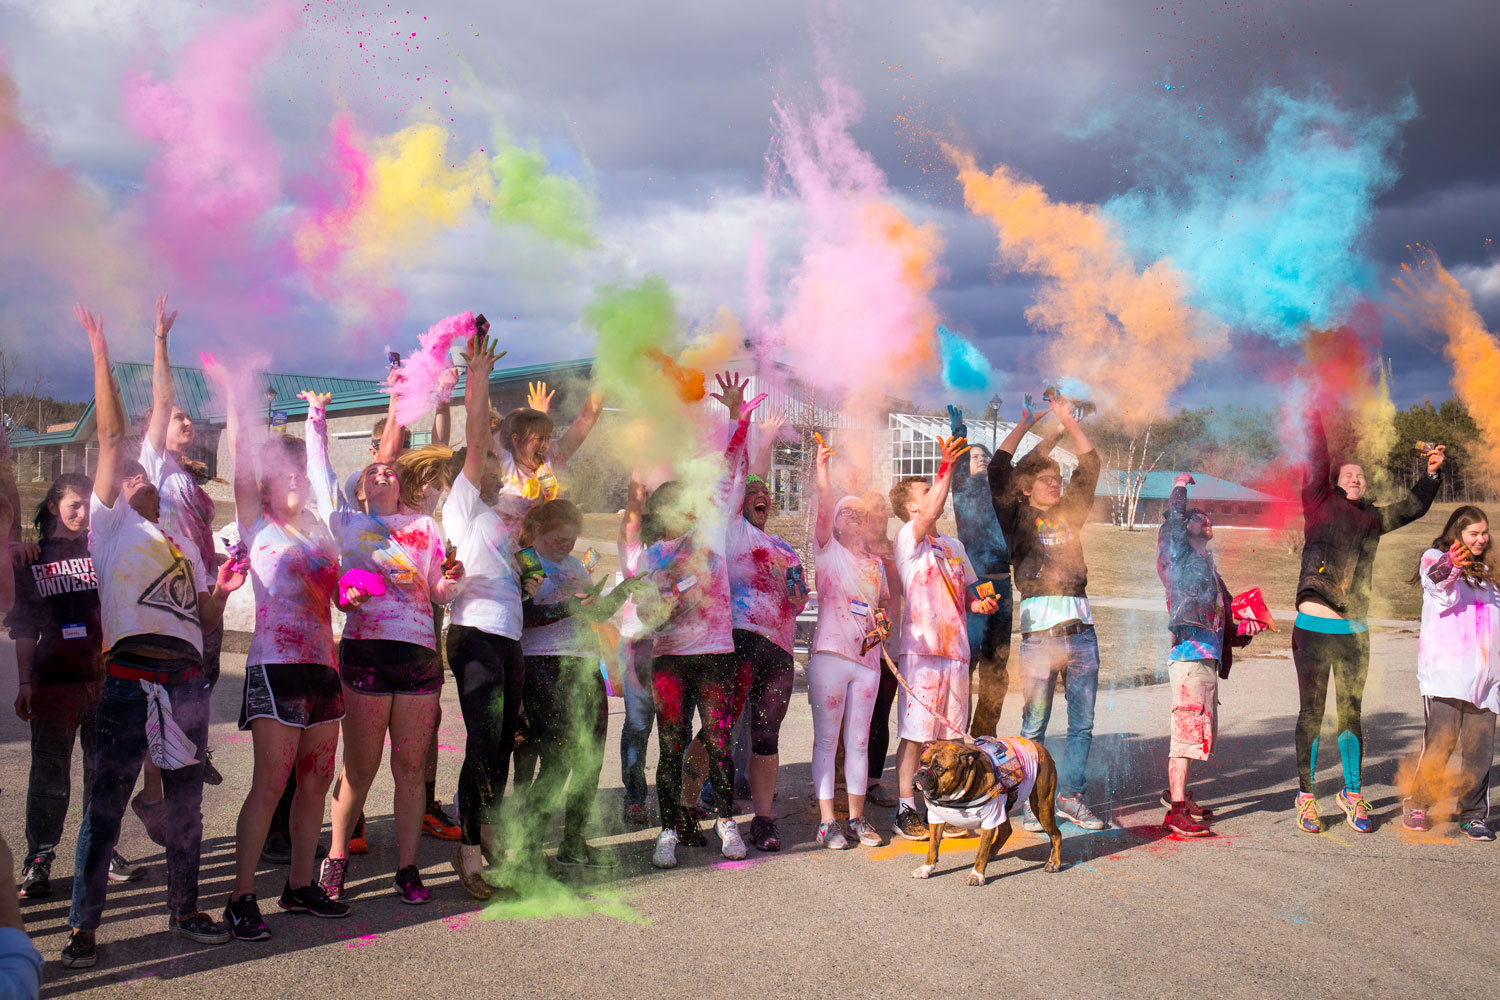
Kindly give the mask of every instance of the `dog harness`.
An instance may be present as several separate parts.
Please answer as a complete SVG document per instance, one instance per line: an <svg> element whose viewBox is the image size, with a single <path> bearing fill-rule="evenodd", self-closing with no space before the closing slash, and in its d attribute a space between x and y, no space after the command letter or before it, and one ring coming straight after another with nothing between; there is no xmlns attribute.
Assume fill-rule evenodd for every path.
<svg viewBox="0 0 1500 1000"><path fill-rule="evenodd" d="M929 799L927 806L929 824L942 823L966 829L995 829L1006 821L1009 811L1017 801L1023 802L1028 799L1035 783L1038 766L1037 745L1029 739L979 737L975 747L984 753L996 778L995 786L985 795L974 799L952 802L935 802Z"/></svg>

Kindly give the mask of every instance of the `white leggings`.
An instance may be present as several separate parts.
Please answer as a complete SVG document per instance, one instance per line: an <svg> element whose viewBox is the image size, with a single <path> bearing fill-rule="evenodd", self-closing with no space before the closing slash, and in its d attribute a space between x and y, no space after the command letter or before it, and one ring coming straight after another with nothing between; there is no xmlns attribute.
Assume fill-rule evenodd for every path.
<svg viewBox="0 0 1500 1000"><path fill-rule="evenodd" d="M873 669L838 654L824 651L811 654L808 668L809 698L813 714L814 736L811 770L817 799L826 800L834 798L836 750L841 726L844 739L844 773L847 791L859 795L867 791L869 734L880 680L879 666Z"/></svg>

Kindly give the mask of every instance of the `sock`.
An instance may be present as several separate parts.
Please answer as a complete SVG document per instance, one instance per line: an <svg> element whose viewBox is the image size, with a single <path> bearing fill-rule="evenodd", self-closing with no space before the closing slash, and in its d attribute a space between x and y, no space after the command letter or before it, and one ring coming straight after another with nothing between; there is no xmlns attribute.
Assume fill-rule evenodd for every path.
<svg viewBox="0 0 1500 1000"><path fill-rule="evenodd" d="M900 797L899 802L900 807L915 810L915 797L914 796L904 796Z"/></svg>
<svg viewBox="0 0 1500 1000"><path fill-rule="evenodd" d="M425 783L427 802L429 806L433 805L437 803L436 794L436 781L430 781Z"/></svg>
<svg viewBox="0 0 1500 1000"><path fill-rule="evenodd" d="M1361 794L1362 757L1359 737L1346 730L1338 735L1338 743L1343 771L1345 791L1352 796Z"/></svg>

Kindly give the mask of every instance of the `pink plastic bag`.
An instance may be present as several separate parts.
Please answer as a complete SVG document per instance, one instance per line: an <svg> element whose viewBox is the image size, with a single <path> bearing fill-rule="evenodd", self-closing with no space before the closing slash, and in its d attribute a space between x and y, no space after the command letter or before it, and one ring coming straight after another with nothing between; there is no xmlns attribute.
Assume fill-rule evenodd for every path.
<svg viewBox="0 0 1500 1000"><path fill-rule="evenodd" d="M379 574L360 568L352 568L343 574L338 581L339 593L339 603L347 603L347 591L351 588L358 588L372 597L382 596L385 592L386 586L384 578Z"/></svg>

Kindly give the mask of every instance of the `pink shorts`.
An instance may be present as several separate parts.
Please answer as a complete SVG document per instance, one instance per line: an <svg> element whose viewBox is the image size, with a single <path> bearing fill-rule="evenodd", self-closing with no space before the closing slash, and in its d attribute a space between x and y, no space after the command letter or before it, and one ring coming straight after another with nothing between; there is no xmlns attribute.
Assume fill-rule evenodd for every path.
<svg viewBox="0 0 1500 1000"><path fill-rule="evenodd" d="M904 686L898 688L896 706L898 738L918 742L940 739L959 739L963 737L969 718L969 666L964 661L914 653L902 653L899 659L900 676L915 692L916 698L911 697ZM956 732L946 723L938 719L934 711L962 729Z"/></svg>

